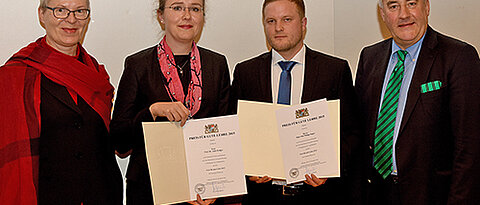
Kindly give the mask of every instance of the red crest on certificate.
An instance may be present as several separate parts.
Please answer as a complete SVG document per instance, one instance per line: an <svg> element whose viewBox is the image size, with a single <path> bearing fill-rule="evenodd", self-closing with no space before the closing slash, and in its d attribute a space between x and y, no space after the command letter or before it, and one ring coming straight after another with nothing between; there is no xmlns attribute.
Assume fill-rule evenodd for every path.
<svg viewBox="0 0 480 205"><path fill-rule="evenodd" d="M304 108L296 110L295 115L296 115L296 119L297 119L309 116L309 113L308 108Z"/></svg>
<svg viewBox="0 0 480 205"><path fill-rule="evenodd" d="M207 124L209 125L205 125L205 131L204 133L206 134L217 133L219 132L218 127L218 125L216 124Z"/></svg>

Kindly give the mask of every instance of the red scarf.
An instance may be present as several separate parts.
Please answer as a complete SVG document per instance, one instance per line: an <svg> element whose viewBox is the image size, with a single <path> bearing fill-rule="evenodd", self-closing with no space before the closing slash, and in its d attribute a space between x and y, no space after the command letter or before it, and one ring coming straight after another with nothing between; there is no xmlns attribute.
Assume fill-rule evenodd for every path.
<svg viewBox="0 0 480 205"><path fill-rule="evenodd" d="M107 129L109 126L113 95L113 87L109 82L109 77L103 65L99 65L95 59L91 56L78 44L83 63L72 57L59 52L47 45L43 37L25 47L11 57L4 66L0 67L0 157L0 203L5 204L37 204L38 172L39 155L38 150L41 127L40 110L40 86L41 74L58 84L66 87L70 92L74 92L84 99L102 118Z"/></svg>
<svg viewBox="0 0 480 205"><path fill-rule="evenodd" d="M201 65L199 51L194 41L193 44L190 59L191 71L191 78L190 83L188 89L188 93L185 95L182 84L177 71L176 64L174 59L174 55L169 46L168 46L164 37L157 47L158 57L159 63L163 74L166 80L164 85L167 90L172 101L179 101L183 103L189 110L192 117L199 109L201 104L202 90Z"/></svg>

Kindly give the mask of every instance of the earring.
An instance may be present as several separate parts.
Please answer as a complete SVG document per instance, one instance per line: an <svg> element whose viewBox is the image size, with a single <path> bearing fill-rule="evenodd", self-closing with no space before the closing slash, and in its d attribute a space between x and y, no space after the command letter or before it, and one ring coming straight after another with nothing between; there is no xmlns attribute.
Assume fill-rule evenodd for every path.
<svg viewBox="0 0 480 205"><path fill-rule="evenodd" d="M164 21L162 18L160 21L163 25Z"/></svg>

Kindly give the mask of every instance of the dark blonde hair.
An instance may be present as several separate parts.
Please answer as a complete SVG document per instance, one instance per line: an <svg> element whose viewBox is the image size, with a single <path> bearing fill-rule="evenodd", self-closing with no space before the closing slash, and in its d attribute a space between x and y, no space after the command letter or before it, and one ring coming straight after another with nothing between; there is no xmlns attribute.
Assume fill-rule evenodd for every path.
<svg viewBox="0 0 480 205"><path fill-rule="evenodd" d="M165 8L165 5L167 0L158 0L158 13L163 13ZM201 0L203 1L203 7L205 7L205 0Z"/></svg>
<svg viewBox="0 0 480 205"><path fill-rule="evenodd" d="M297 9L299 13L301 18L305 17L306 10L305 8L305 4L303 0L287 0L294 3L297 7ZM263 4L262 11L262 16L264 16L265 8L268 4L274 2L279 1L281 0L265 0Z"/></svg>

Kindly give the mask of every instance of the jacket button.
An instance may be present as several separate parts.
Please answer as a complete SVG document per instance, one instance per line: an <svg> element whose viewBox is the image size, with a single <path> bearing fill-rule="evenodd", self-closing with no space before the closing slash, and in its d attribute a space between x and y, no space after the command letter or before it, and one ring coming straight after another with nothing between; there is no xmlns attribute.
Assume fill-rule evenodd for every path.
<svg viewBox="0 0 480 205"><path fill-rule="evenodd" d="M84 156L82 152L77 152L74 156L78 159L82 159Z"/></svg>
<svg viewBox="0 0 480 205"><path fill-rule="evenodd" d="M82 125L80 122L74 122L74 127L78 129L81 129Z"/></svg>
<svg viewBox="0 0 480 205"><path fill-rule="evenodd" d="M398 176L392 176L392 180L394 184L398 184L399 183L399 179Z"/></svg>

